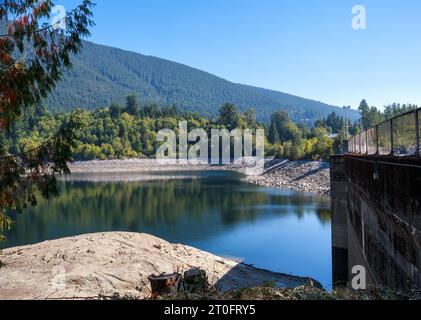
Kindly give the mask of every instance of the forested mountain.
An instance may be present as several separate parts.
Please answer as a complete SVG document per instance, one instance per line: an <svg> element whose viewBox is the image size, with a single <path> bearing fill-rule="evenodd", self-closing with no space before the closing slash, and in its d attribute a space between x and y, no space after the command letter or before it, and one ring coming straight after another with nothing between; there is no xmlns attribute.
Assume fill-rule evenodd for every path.
<svg viewBox="0 0 421 320"><path fill-rule="evenodd" d="M49 109L55 111L68 111L79 107L85 109L95 109L107 106L113 103L123 103L128 94L135 92L144 103L173 104L183 111L195 111L204 116L215 116L220 106L227 102L236 104L243 110L252 108L256 110L260 121L269 121L271 114L276 110L282 109L288 112L295 121L299 122L304 121L312 124L317 119L321 119L334 111L340 115L345 115L345 110L318 102L275 91L233 83L213 75L178 63L91 43L85 41L83 51L73 59L74 68L66 72L63 80L53 94L48 97L45 102ZM350 111L350 119L355 121L358 117L357 111Z"/></svg>

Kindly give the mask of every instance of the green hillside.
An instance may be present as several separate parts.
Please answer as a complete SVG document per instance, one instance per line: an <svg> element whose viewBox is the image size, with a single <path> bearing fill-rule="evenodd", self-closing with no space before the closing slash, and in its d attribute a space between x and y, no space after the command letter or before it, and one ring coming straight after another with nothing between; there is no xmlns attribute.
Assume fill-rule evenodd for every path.
<svg viewBox="0 0 421 320"><path fill-rule="evenodd" d="M155 102L161 104L173 104L185 111L196 111L205 116L213 116L217 114L219 108L223 103L228 102L238 105L243 110L251 108L256 109L260 121L268 121L271 115L275 110L282 109L288 111L294 120L312 123L334 111L341 115L345 115L345 110L333 106L279 92L233 83L213 75L178 63L91 43L85 41L84 48L80 54L73 58L73 69L67 71L62 82L58 86L54 93L48 97L45 102L51 111L68 111L80 107L84 109L95 109L101 107L108 106L112 103L123 103L129 93L137 93L141 100L146 103ZM358 113L353 110L350 114L352 120L358 119Z"/></svg>

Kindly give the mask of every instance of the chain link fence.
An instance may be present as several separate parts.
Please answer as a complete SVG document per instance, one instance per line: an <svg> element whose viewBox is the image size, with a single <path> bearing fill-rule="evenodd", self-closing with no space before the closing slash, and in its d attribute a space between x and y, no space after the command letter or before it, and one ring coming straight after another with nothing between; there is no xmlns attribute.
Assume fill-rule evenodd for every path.
<svg viewBox="0 0 421 320"><path fill-rule="evenodd" d="M360 133L349 140L349 153L353 154L368 155L386 155L402 157L405 156L421 157L420 143L421 127L421 107L419 109L405 113L382 123L374 127Z"/></svg>

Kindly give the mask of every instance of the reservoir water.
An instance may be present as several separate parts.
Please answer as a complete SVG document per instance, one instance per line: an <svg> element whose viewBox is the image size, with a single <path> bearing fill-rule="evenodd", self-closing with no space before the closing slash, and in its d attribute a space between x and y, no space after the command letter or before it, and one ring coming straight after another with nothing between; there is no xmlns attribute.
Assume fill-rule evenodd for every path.
<svg viewBox="0 0 421 320"><path fill-rule="evenodd" d="M129 174L74 175L60 183L60 197L49 200L40 200L38 206L14 217L16 222L2 247L21 246L64 237L96 232L117 231L142 232L151 234L172 242L188 245L225 257L231 257L265 269L302 276L310 276L321 282L326 288L330 288L332 283L331 230L330 198L322 196L257 186L246 183L243 176L236 173L220 171L201 172L172 172Z"/></svg>

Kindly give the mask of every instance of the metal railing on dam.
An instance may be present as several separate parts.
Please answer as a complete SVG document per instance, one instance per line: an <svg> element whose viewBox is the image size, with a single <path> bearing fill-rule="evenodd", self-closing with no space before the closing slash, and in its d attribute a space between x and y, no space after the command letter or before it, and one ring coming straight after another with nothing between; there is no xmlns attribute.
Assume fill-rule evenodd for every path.
<svg viewBox="0 0 421 320"><path fill-rule="evenodd" d="M421 117L421 108L420 108L397 116L371 128L360 133L349 140L348 151L350 154L371 155L406 156L421 157L420 141Z"/></svg>
<svg viewBox="0 0 421 320"><path fill-rule="evenodd" d="M357 266L364 266L367 273L367 284L403 289L421 288L421 159L420 146L421 108L395 117L355 136L348 143L349 151L343 155L335 155L331 159L332 237L333 241L334 275L334 282L349 283L353 278L352 269Z"/></svg>

